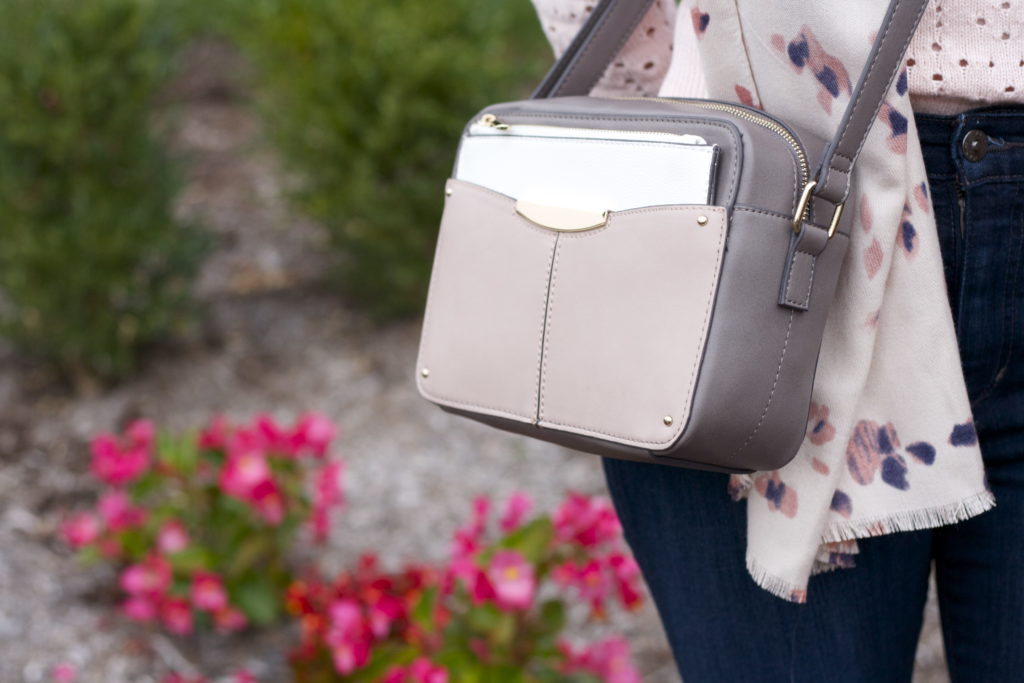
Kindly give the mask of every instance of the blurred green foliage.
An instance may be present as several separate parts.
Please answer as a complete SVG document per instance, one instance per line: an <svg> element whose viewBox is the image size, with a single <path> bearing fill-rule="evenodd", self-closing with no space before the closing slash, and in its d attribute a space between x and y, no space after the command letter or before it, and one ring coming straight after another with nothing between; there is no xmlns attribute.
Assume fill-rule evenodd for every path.
<svg viewBox="0 0 1024 683"><path fill-rule="evenodd" d="M297 181L295 195L301 207L325 226L339 254L344 291L372 313L383 316L418 313L423 307L443 197L443 184L451 169L460 130L475 112L491 102L524 97L552 57L528 0L388 0L253 0L236 13L233 35L254 66L254 85L267 134Z"/></svg>
<svg viewBox="0 0 1024 683"><path fill-rule="evenodd" d="M180 185L166 150L153 138L153 100L168 74L180 35L176 18L177 0L3 0L0 4L0 242L0 333L30 354L50 360L67 373L116 378L132 370L142 346L176 331L186 318L191 280L203 250L203 239L195 228L177 223L171 214L171 202Z"/></svg>

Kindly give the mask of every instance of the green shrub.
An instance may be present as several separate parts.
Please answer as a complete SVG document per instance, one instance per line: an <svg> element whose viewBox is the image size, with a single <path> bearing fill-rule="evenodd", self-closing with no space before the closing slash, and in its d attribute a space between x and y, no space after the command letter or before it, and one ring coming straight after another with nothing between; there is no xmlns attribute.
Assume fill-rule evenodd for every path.
<svg viewBox="0 0 1024 683"><path fill-rule="evenodd" d="M185 319L191 281L204 244L197 229L174 221L171 202L180 185L167 154L152 135L153 98L166 79L179 37L173 18L177 2L162 0L2 0L0 8L0 178L0 333L29 353L48 360L66 373L115 378L131 370L143 345L176 330Z"/></svg>
<svg viewBox="0 0 1024 683"><path fill-rule="evenodd" d="M551 58L530 3L525 0L389 0L266 0L251 7L253 24L238 23L238 41L254 64L255 84L267 133L289 169L297 178L295 197L301 207L325 226L340 255L340 269L346 291L373 313L387 315L414 314L422 309L442 202L444 180L450 172L459 133L470 115L490 102L523 97Z"/></svg>

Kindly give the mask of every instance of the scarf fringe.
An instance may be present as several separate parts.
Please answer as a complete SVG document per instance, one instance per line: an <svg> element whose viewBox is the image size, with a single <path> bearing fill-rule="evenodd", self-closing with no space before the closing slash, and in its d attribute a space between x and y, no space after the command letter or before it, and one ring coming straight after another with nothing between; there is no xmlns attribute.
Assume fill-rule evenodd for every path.
<svg viewBox="0 0 1024 683"><path fill-rule="evenodd" d="M749 574L756 584L773 595L789 602L800 603L806 602L806 587L795 584L772 574L749 553L746 557L746 567Z"/></svg>
<svg viewBox="0 0 1024 683"><path fill-rule="evenodd" d="M850 542L857 539L899 532L928 529L964 521L990 509L996 505L994 494L986 490L955 502L939 506L889 514L870 519L834 523L827 528L822 538L822 543ZM746 557L746 569L756 584L773 595L789 602L804 604L807 600L807 586L793 583L773 574L748 553ZM829 570L843 567L834 564Z"/></svg>
<svg viewBox="0 0 1024 683"><path fill-rule="evenodd" d="M847 541L898 532L922 530L962 522L994 507L996 503L994 496L990 491L986 490L951 503L934 507L891 513L874 518L835 522L827 527L821 539L823 543Z"/></svg>

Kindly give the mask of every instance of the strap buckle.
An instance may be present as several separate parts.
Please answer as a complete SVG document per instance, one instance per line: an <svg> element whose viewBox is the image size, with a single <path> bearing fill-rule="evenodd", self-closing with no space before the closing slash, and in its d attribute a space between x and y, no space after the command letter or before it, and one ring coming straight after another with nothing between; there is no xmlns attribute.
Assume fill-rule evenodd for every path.
<svg viewBox="0 0 1024 683"><path fill-rule="evenodd" d="M807 183L804 188L797 206L793 221L793 229L795 234L798 235L802 232L802 223L809 210L810 200L817 185L817 180L812 180ZM845 202L837 204L830 222L827 235L830 240L837 229L845 206Z"/></svg>

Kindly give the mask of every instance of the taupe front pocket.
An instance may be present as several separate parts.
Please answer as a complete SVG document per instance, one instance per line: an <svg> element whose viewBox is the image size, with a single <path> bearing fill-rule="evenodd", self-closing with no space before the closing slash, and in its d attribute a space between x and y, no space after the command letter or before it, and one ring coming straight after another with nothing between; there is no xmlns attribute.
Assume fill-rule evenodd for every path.
<svg viewBox="0 0 1024 683"><path fill-rule="evenodd" d="M579 232L560 232L542 228L517 214L513 199L473 184L452 180L441 228L419 355L418 380L421 394L439 404L652 449L665 448L678 437L687 420L708 329L726 234L725 209L706 206L664 206L609 213L605 226Z"/></svg>
<svg viewBox="0 0 1024 683"><path fill-rule="evenodd" d="M516 214L513 200L485 188L450 179L434 263L419 355L418 382L422 395L439 404L535 423L540 359L550 265L556 242L556 234L531 224Z"/></svg>

